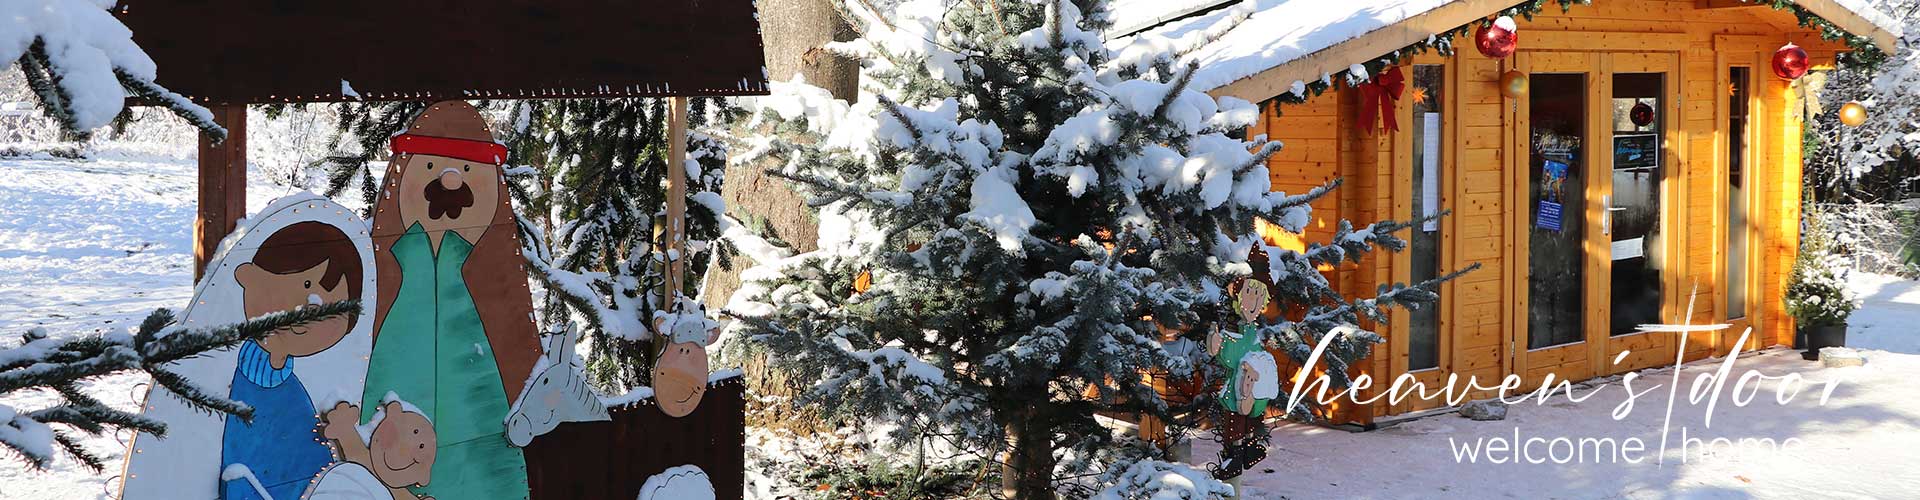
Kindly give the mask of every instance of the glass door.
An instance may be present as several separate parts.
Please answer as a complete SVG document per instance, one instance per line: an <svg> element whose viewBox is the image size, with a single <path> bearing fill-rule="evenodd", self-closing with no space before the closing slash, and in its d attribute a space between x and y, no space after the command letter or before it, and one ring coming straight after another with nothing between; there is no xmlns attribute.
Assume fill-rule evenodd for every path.
<svg viewBox="0 0 1920 500"><path fill-rule="evenodd" d="M1677 54L1667 53L1606 54L1606 91L1598 99L1609 115L1603 121L1607 151L1595 171L1608 172L1598 189L1598 232L1590 245L1600 254L1597 290L1605 294L1604 323L1596 327L1603 332L1605 347L1595 353L1596 376L1672 364L1679 349L1689 354L1689 359L1710 354L1716 341L1712 333L1643 333L1641 326L1675 322L1688 291L1667 273L1670 252L1679 251L1668 236L1684 205L1672 202L1677 184L1668 182L1675 171L1670 132L1678 110ZM1713 306L1700 302L1701 311Z"/></svg>
<svg viewBox="0 0 1920 500"><path fill-rule="evenodd" d="M1610 263L1610 336L1638 333L1641 325L1662 323L1664 304L1663 269L1662 190L1666 167L1664 146L1666 112L1664 98L1665 73L1614 73L1611 79L1611 154L1610 194L1604 195L1601 225L1609 243Z"/></svg>
<svg viewBox="0 0 1920 500"><path fill-rule="evenodd" d="M1527 174L1529 199L1528 248L1529 293L1527 349L1534 350L1581 342L1585 339L1586 303L1585 272L1587 257L1585 212L1588 158L1585 151L1587 130L1587 73L1535 73L1530 76Z"/></svg>
<svg viewBox="0 0 1920 500"><path fill-rule="evenodd" d="M1520 375L1527 389L1540 384L1548 373L1561 380L1590 378L1605 344L1606 306L1606 242L1599 242L1600 198L1607 184L1609 163L1604 98L1609 87L1598 53L1535 52L1514 55L1513 66L1529 76L1530 88L1526 95L1513 100L1516 112L1510 147L1518 153L1509 166L1514 205L1519 206L1510 222L1519 247L1515 255L1528 279L1520 287L1515 332L1509 343L1513 374Z"/></svg>

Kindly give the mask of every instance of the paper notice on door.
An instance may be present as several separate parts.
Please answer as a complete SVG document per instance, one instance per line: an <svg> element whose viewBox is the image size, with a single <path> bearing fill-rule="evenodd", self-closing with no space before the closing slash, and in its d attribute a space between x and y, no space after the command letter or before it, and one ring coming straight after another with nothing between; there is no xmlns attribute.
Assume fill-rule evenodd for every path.
<svg viewBox="0 0 1920 500"><path fill-rule="evenodd" d="M1613 241L1611 245L1612 260L1617 261L1643 257L1644 255L1644 237L1624 240Z"/></svg>
<svg viewBox="0 0 1920 500"><path fill-rule="evenodd" d="M1425 217L1440 212L1439 187L1440 182L1441 126L1441 114L1434 112L1422 113L1423 122L1422 127L1423 136L1421 173L1422 179L1421 208L1419 215ZM1426 232L1438 231L1438 220L1428 220L1423 223L1422 230Z"/></svg>

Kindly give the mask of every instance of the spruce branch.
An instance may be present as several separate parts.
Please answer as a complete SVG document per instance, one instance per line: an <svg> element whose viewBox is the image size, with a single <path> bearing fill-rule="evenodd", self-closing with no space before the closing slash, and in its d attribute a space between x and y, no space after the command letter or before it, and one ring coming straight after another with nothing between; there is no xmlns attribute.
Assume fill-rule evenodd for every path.
<svg viewBox="0 0 1920 500"><path fill-rule="evenodd" d="M164 423L137 413L118 410L81 391L77 382L110 374L137 370L151 375L156 384L186 401L190 407L251 418L252 409L241 403L206 393L163 365L262 338L281 329L359 312L357 301L345 301L265 315L236 324L191 330L172 324L173 314L164 308L150 314L132 334L113 333L56 339L39 330L27 332L18 346L0 350L0 395L42 388L60 395L66 402L38 410L22 411L0 404L0 445L17 453L34 469L45 469L57 448L97 472L104 465L102 458L81 446L71 434L48 427L54 423L94 436L119 427L160 435L165 433Z"/></svg>

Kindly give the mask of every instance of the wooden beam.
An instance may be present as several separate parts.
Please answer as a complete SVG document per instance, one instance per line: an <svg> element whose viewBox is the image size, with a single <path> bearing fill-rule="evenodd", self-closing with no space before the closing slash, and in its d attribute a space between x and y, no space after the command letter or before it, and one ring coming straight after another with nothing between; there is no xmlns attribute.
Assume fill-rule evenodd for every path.
<svg viewBox="0 0 1920 500"><path fill-rule="evenodd" d="M672 97L669 108L669 155L667 169L666 223L663 237L668 255L664 277L664 297L669 301L665 305L670 307L676 293L680 291L684 282L684 251L687 184L685 163L687 159L688 117L688 101L686 97Z"/></svg>
<svg viewBox="0 0 1920 500"><path fill-rule="evenodd" d="M1749 8L1764 7L1770 8L1768 4L1755 3L1744 0L1696 0L1695 4L1695 8L1700 10Z"/></svg>
<svg viewBox="0 0 1920 500"><path fill-rule="evenodd" d="M227 129L229 136L222 142L216 142L204 132L199 135L198 162L198 209L194 226L194 279L198 280L222 239L233 231L238 220L246 215L246 139L247 111L245 105L218 105L209 107L215 122Z"/></svg>
<svg viewBox="0 0 1920 500"><path fill-rule="evenodd" d="M1603 31L1552 31L1536 30L1526 34L1525 50L1576 51L1639 52L1677 52L1685 50L1692 44L1686 33L1615 32Z"/></svg>

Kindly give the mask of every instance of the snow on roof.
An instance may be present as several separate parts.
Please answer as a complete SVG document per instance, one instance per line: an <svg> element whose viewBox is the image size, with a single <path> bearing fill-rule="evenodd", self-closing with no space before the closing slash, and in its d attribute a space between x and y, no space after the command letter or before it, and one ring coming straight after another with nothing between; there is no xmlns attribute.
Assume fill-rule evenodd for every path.
<svg viewBox="0 0 1920 500"><path fill-rule="evenodd" d="M1212 91L1382 29L1464 0L1243 0L1254 4L1254 14L1216 40L1186 55L1184 60L1200 64L1191 84L1197 90ZM1115 23L1109 32L1115 37L1109 46L1117 49L1131 42L1135 34L1152 34L1174 38L1202 31L1231 15L1235 2L1216 0L1114 0L1109 18ZM1872 0L1796 0L1797 4L1825 17L1850 14L1898 37L1902 30L1898 22L1872 7ZM1362 60L1338 62L1337 70ZM1244 96L1256 100L1272 96ZM1832 12L1836 6L1849 12ZM1491 15L1493 11L1473 15Z"/></svg>
<svg viewBox="0 0 1920 500"><path fill-rule="evenodd" d="M1889 33L1898 38L1903 35L1903 26L1889 14L1874 6L1875 3L1885 3L1872 0L1827 0L1839 6L1864 19L1876 27ZM1813 7L1809 4L1816 2L1796 1L1806 7Z"/></svg>
<svg viewBox="0 0 1920 500"><path fill-rule="evenodd" d="M1256 4L1254 14L1217 40L1192 52L1185 58L1201 66L1190 84L1197 90L1208 91L1256 74L1434 9L1456 0L1249 0ZM1210 26L1231 14L1226 8L1204 14L1183 18L1144 32L1175 38ZM1124 4L1149 2L1153 0L1135 0L1131 2L1115 2L1113 13L1117 33ZM1166 3L1189 3L1198 0L1178 0Z"/></svg>
<svg viewBox="0 0 1920 500"><path fill-rule="evenodd" d="M1107 30L1111 37L1127 36L1190 15L1222 7L1237 0L1112 0L1109 5L1109 19L1114 24Z"/></svg>

